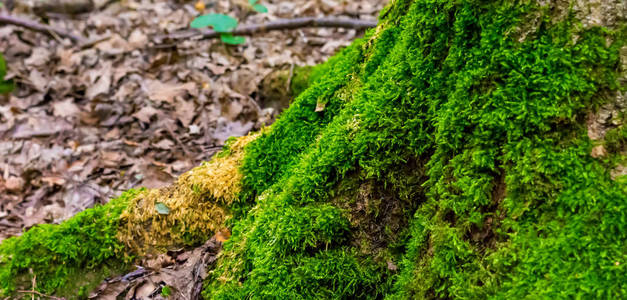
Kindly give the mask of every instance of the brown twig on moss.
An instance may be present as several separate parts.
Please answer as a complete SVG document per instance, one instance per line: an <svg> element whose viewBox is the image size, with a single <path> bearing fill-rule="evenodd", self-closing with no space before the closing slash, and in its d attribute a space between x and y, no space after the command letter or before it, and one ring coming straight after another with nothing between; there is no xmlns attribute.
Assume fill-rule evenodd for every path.
<svg viewBox="0 0 627 300"><path fill-rule="evenodd" d="M329 17L318 18L312 17L303 17L292 19L281 19L262 24L257 24L241 26L236 28L230 33L234 35L246 35L248 36L260 33L277 30L294 29L309 27L325 27L336 28L365 29L375 27L378 21L372 21L356 19ZM157 35L152 38L157 43L161 43L165 40L174 40L187 39L199 36L203 39L216 38L222 33L209 29L200 30L196 29L190 29L174 32L169 34Z"/></svg>
<svg viewBox="0 0 627 300"><path fill-rule="evenodd" d="M54 38L57 36L67 38L78 44L83 44L86 40L85 38L63 30L59 28L51 26L37 22L3 14L0 14L0 24L6 24L13 25L28 29L34 31L46 34Z"/></svg>

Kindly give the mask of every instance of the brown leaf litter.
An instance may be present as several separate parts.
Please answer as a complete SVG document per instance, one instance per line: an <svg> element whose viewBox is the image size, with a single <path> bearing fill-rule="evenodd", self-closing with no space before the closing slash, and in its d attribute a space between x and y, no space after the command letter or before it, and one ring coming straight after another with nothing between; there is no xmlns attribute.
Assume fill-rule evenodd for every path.
<svg viewBox="0 0 627 300"><path fill-rule="evenodd" d="M258 106L258 87L265 76L275 69L289 69L295 65L317 65L360 34L354 30L321 28L266 33L248 39L246 45L226 46L218 40L187 40L171 45L153 45L150 36L188 28L190 20L202 13L226 13L239 19L246 24L255 24L278 19L308 16L341 16L373 20L384 1L366 0L346 2L332 0L318 1L262 1L270 12L266 14L253 13L245 1L204 1L204 10L195 2L139 0L112 1L96 0L92 12L68 15L42 12L38 18L26 0L15 0L15 10L7 13L7 7L0 7L2 12L42 22L91 39L111 37L86 48L71 47L70 43L12 26L0 27L0 51L8 61L8 76L18 84L12 95L0 97L0 239L17 234L31 225L44 222L58 222L85 208L104 202L131 187L164 187L179 175L211 157L229 136L240 136L271 122L277 112L272 108Z"/></svg>

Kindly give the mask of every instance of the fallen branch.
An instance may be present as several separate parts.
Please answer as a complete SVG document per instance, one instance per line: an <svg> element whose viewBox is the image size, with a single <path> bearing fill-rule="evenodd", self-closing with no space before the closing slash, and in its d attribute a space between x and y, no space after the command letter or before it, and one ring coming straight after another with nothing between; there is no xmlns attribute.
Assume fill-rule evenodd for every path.
<svg viewBox="0 0 627 300"><path fill-rule="evenodd" d="M262 24L247 25L238 27L230 33L234 35L244 35L249 36L254 34L276 30L295 29L307 27L326 27L339 28L362 29L371 28L376 26L377 22L355 19L328 17L323 18L303 17L304 18L286 19L282 19ZM220 33L210 29L199 30L197 29L190 29L174 32L169 34L157 35L152 38L157 43L161 43L165 40L174 40L187 39L199 36L203 39L215 38L220 36Z"/></svg>
<svg viewBox="0 0 627 300"><path fill-rule="evenodd" d="M286 19L282 19L262 24L247 25L236 28L231 33L235 35L244 35L248 36L260 33L277 30L294 29L309 27L326 27L337 28L362 29L371 28L376 26L377 22L355 19L328 17L323 18L303 17L304 18ZM69 38L81 48L87 48L92 46L97 43L107 39L107 37L90 40L55 27L33 21L7 15L0 14L0 24L9 24L46 34L54 38L60 37ZM210 29L199 30L197 29L191 29L187 30L183 30L168 34L155 35L153 39L157 44L161 43L165 40L176 40L193 38L199 35L201 39L206 39L219 37L220 33Z"/></svg>
<svg viewBox="0 0 627 300"><path fill-rule="evenodd" d="M68 38L74 42L78 44L82 44L87 40L82 37L52 26L47 25L33 21L7 15L0 14L0 24L6 24L13 25L25 28L34 31L46 34L54 38L57 36Z"/></svg>

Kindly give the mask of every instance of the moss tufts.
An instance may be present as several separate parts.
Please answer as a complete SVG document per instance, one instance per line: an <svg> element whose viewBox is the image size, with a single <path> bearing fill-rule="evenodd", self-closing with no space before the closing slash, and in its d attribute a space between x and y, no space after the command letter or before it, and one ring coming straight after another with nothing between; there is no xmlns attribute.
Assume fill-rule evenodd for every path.
<svg viewBox="0 0 627 300"><path fill-rule="evenodd" d="M237 200L241 187L242 176L239 171L245 146L258 135L250 135L236 139L231 139L225 149L210 161L182 175L175 184L161 189L130 190L107 204L88 209L58 225L39 225L29 230L19 237L10 238L0 243L0 295L14 295L16 289L30 290L34 279L36 290L47 294L83 298L106 277L123 272L135 256L183 245L189 245L206 240L212 233L224 228L225 222L231 215L227 207Z"/></svg>
<svg viewBox="0 0 627 300"><path fill-rule="evenodd" d="M242 176L239 170L245 146L259 135L257 133L239 138L230 140L223 151L216 155L212 160L181 175L175 184L164 188L145 190L139 193L129 204L128 208L121 216L121 226L117 237L132 249L139 253L158 251L183 245L192 245L206 240L210 235L223 227L230 214L227 207L237 200L241 189ZM162 207L161 212L158 206Z"/></svg>
<svg viewBox="0 0 627 300"><path fill-rule="evenodd" d="M209 298L283 297L298 298L388 297L393 298L620 298L627 290L624 280L626 227L625 217L627 192L619 180L612 180L606 163L589 155L595 143L588 138L585 119L619 92L620 50L625 44L624 24L609 29L579 18L585 10L571 11L572 5L550 1L448 1L396 0L382 12L379 26L319 68L323 75L303 91L281 118L247 147L243 163L242 200L254 207L234 222L233 234L207 284L204 295ZM405 224L377 224L388 215L407 217ZM621 139L609 132L608 148L622 147ZM350 191L363 186L364 194L340 192L348 185ZM356 271L331 267L329 261ZM415 172L399 172L411 164ZM374 235L385 241L376 246ZM386 233L404 227L398 235Z"/></svg>
<svg viewBox="0 0 627 300"><path fill-rule="evenodd" d="M75 297L81 289L84 292L110 274L123 268L132 258L120 241L116 239L120 215L132 199L137 195L139 191L131 190L105 204L84 211L58 225L47 224L35 226L19 237L13 237L3 241L0 245L0 286L2 294L10 295L17 289L29 290L33 288L31 282L35 276L36 290L49 294L56 293L57 295Z"/></svg>

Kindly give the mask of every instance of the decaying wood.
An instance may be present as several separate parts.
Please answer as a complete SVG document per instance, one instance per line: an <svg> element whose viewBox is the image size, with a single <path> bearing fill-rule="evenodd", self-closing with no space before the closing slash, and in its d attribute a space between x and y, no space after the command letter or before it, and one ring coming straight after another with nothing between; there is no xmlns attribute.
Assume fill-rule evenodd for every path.
<svg viewBox="0 0 627 300"><path fill-rule="evenodd" d="M329 17L319 18L307 17L302 18L288 19L282 19L262 24L247 25L238 27L230 33L234 35L244 35L248 36L260 33L276 30L295 29L307 27L329 27L336 28L365 29L375 27L377 23L376 21L371 21L356 19ZM210 29L199 30L197 29L189 29L167 34L154 36L153 39L156 43L161 43L166 40L176 40L194 38L199 36L203 39L215 38L220 36L220 33Z"/></svg>

